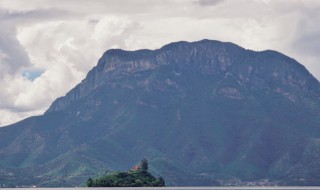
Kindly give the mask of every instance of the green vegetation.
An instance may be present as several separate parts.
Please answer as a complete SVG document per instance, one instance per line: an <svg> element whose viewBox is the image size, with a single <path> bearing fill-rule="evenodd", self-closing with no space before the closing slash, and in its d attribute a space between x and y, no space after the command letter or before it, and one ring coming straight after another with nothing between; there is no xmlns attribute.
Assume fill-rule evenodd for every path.
<svg viewBox="0 0 320 190"><path fill-rule="evenodd" d="M95 179L89 178L87 181L87 186L90 187L160 187L165 186L165 182L163 178L162 177L156 178L151 174L148 171L148 161L145 159L143 159L140 164L140 166L136 166L132 169L127 172L115 172L109 175L103 176L99 178Z"/></svg>

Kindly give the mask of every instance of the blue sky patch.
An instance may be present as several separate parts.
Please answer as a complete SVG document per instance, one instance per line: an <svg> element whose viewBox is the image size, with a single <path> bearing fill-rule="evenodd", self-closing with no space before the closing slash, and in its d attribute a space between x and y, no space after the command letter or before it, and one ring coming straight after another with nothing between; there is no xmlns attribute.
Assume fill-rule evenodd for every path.
<svg viewBox="0 0 320 190"><path fill-rule="evenodd" d="M41 74L45 71L39 70L28 70L23 72L23 76L30 80L30 81L34 81L35 79L41 76Z"/></svg>

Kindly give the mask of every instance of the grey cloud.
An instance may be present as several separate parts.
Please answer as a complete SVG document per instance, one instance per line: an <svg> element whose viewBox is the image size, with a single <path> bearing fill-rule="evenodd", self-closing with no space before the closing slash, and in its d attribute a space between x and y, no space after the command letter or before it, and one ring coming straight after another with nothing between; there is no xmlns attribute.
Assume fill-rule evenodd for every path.
<svg viewBox="0 0 320 190"><path fill-rule="evenodd" d="M319 13L320 9L320 3L314 3L307 6L309 7L300 5L299 9L297 4L295 10L294 8L297 21L297 23L293 29L292 33L293 33L291 41L288 48L292 51L302 64L303 64L311 71L313 75L320 79L320 66L319 62L320 42L320 29L319 25L320 15Z"/></svg>
<svg viewBox="0 0 320 190"><path fill-rule="evenodd" d="M1 54L3 54L4 55L0 61L0 64L8 68L8 71L0 71L1 72L7 72L14 73L18 71L21 67L26 67L30 65L30 61L28 56L25 50L17 39L16 40L15 33L16 33L15 28L4 23L0 21L1 28L0 33L0 48Z"/></svg>
<svg viewBox="0 0 320 190"><path fill-rule="evenodd" d="M203 6L214 6L218 4L223 3L224 0L198 0L193 2L195 3L193 4L197 4Z"/></svg>
<svg viewBox="0 0 320 190"><path fill-rule="evenodd" d="M318 31L314 31L303 34L300 34L299 38L296 39L293 43L293 48L297 50L302 53L309 54L316 56L318 56L320 51L320 29L316 30Z"/></svg>
<svg viewBox="0 0 320 190"><path fill-rule="evenodd" d="M312 11L308 10L308 15L301 16L295 30L295 35L293 39L293 47L297 49L299 51L303 53L311 54L317 56L319 55L320 47L320 28L318 24L320 19L319 10L320 12L320 6L317 7L317 8Z"/></svg>
<svg viewBox="0 0 320 190"><path fill-rule="evenodd" d="M28 55L23 46L21 45L16 36L16 24L20 23L24 24L38 22L43 20L47 20L61 18L67 19L70 14L66 11L55 9L32 10L24 11L12 11L4 10L0 9L0 24L1 28L0 33L0 51L1 55L0 60L1 68L7 68L4 70L0 71L0 74L5 73L10 73L12 74L20 71L21 68L26 68L32 66L29 59Z"/></svg>
<svg viewBox="0 0 320 190"><path fill-rule="evenodd" d="M300 57L302 63L306 65L313 73L318 79L319 81L320 77L320 65L318 59L319 61L320 43L320 28L316 28L313 30L299 33L295 40L293 41L292 45L292 49L295 54ZM316 22L315 25L317 25Z"/></svg>
<svg viewBox="0 0 320 190"><path fill-rule="evenodd" d="M0 20L6 20L6 22L35 22L41 20L48 20L53 19L62 18L66 19L72 16L69 12L65 10L55 9L40 9L38 10L30 10L16 11L0 10Z"/></svg>
<svg viewBox="0 0 320 190"><path fill-rule="evenodd" d="M40 20L46 20L60 18L58 17L64 18L68 18L68 12L60 10L55 9L39 10L13 11L3 10L0 9L0 24L1 28L0 33L0 54L1 52L0 64L1 68L6 68L6 70L0 71L0 74L5 73L10 73L12 74L20 71L21 67L22 68L30 67L31 65L28 55L24 48L20 43L16 37L16 26L19 22L24 24L32 22L37 22Z"/></svg>

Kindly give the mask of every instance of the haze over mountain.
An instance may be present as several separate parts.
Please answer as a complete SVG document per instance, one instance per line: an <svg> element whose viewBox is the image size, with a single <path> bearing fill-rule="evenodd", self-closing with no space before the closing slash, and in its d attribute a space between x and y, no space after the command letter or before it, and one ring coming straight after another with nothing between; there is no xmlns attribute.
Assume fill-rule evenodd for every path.
<svg viewBox="0 0 320 190"><path fill-rule="evenodd" d="M43 116L32 117L12 125L0 129L0 183L5 184L11 182L22 185L59 186L71 186L80 185L89 177L105 170L127 170L144 158L149 159L152 173L163 176L169 185L222 185L244 181L256 181L264 179L283 185L319 185L320 169L319 161L320 151L320 84L303 66L293 59L282 54L271 50L257 52L245 49L234 44L208 40L203 40L198 42L178 42L169 44L157 50L126 51L118 49L107 50L96 65L88 74L86 78L65 96L57 99Z"/></svg>

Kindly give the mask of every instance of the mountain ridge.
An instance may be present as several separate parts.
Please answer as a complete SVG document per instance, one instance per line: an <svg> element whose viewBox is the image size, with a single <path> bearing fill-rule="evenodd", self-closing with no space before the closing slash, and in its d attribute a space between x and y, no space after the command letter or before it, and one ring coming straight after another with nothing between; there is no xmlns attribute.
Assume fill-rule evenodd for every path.
<svg viewBox="0 0 320 190"><path fill-rule="evenodd" d="M284 57L292 62L295 62L295 66L302 67L298 69L307 71L306 74L311 76L318 82L316 78L311 75L304 66L300 64L295 60L279 52L271 50L257 51L247 50L235 44L228 42L223 42L208 40L203 40L191 43L186 41L174 42L164 46L159 49L153 50L144 49L142 50L129 51L118 49L111 49L105 52L98 62L98 65L91 70L88 74L86 78L88 78L90 74L95 75L99 70L104 68L106 63L115 62L115 63L103 72L108 72L116 69L114 65L121 65L121 63L117 63L117 61L125 61L128 55L132 55L131 57L129 56L129 60L142 60L146 57L154 55L158 55L164 52L168 51L173 48L180 48L191 45L195 44L199 44L208 43L221 46L221 45L225 45L247 51L250 53L269 54L273 54L276 56ZM45 113L52 111L50 110L55 110L54 103L58 102L62 97L55 101ZM152 69L150 65L145 65L146 69ZM74 90L77 91L76 88L81 88L78 84L71 92ZM77 93L81 93L81 89L77 92L73 92L75 97ZM102 84L94 84L94 88ZM89 83L95 83L95 81L89 81ZM87 81L84 80L80 84L80 85ZM62 103L60 104L68 105L68 103ZM107 80L104 77L103 80ZM133 55L138 54L138 56ZM132 72L137 72L136 70ZM89 89L89 91L91 90L93 89Z"/></svg>

